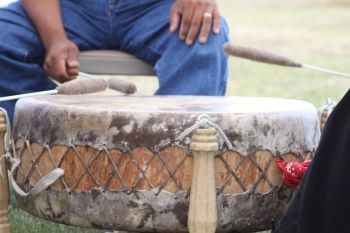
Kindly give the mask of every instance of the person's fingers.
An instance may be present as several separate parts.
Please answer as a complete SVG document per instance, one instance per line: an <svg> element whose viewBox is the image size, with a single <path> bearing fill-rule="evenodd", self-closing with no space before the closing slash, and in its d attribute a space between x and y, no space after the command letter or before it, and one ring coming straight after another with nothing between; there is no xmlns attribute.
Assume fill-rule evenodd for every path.
<svg viewBox="0 0 350 233"><path fill-rule="evenodd" d="M212 28L213 20L213 13L212 15L211 11L207 10L203 15L202 24L199 36L199 42L202 43L206 43Z"/></svg>
<svg viewBox="0 0 350 233"><path fill-rule="evenodd" d="M79 71L79 62L78 58L79 54L79 49L75 44L68 40L62 40L64 41L59 41L51 46L47 51L43 67L45 73L53 79L59 82L63 82L68 81L76 77Z"/></svg>
<svg viewBox="0 0 350 233"><path fill-rule="evenodd" d="M71 46L68 50L66 67L67 71L67 73L70 79L75 79L79 72L79 62L78 58L79 56L79 52L78 48L74 45L71 45Z"/></svg>
<svg viewBox="0 0 350 233"><path fill-rule="evenodd" d="M53 72L56 78L57 77L59 80L57 81L64 82L70 80L68 73L67 74L66 59L63 57L61 57L55 60L54 68Z"/></svg>
<svg viewBox="0 0 350 233"><path fill-rule="evenodd" d="M73 79L77 77L79 73L79 68L73 68L67 67L67 72L71 79L72 77Z"/></svg>
<svg viewBox="0 0 350 233"><path fill-rule="evenodd" d="M196 8L193 13L193 15L186 39L186 44L191 46L197 37L200 30L201 26L203 22L202 19L203 19L204 9L202 8Z"/></svg>
<svg viewBox="0 0 350 233"><path fill-rule="evenodd" d="M218 10L219 9L215 9L213 12L213 31L215 34L219 34L220 33L220 29L221 19L220 14Z"/></svg>
<svg viewBox="0 0 350 233"><path fill-rule="evenodd" d="M79 49L75 46L77 45L72 44L68 47L67 56L67 66L70 67L79 67L79 59L78 61L79 55Z"/></svg>
<svg viewBox="0 0 350 233"><path fill-rule="evenodd" d="M79 61L74 59L73 57L73 61L71 58L68 58L67 63L67 72L70 77L71 75L71 78L75 78L78 75L79 71Z"/></svg>
<svg viewBox="0 0 350 233"><path fill-rule="evenodd" d="M179 34L179 36L181 40L185 40L186 38L191 25L192 17L193 19L194 8L193 6L189 6L188 8L183 11L182 16L180 29Z"/></svg>
<svg viewBox="0 0 350 233"><path fill-rule="evenodd" d="M68 59L67 62L67 67L70 68L74 68L79 69L79 61L78 60L74 60Z"/></svg>
<svg viewBox="0 0 350 233"><path fill-rule="evenodd" d="M173 32L177 31L179 27L181 18L181 13L177 6L175 5L174 4L171 8L170 13L170 31Z"/></svg>
<svg viewBox="0 0 350 233"><path fill-rule="evenodd" d="M66 81L69 79L68 74L66 71L66 61L64 57L58 58L48 57L50 58L47 58L44 64L44 70L47 75L61 83Z"/></svg>

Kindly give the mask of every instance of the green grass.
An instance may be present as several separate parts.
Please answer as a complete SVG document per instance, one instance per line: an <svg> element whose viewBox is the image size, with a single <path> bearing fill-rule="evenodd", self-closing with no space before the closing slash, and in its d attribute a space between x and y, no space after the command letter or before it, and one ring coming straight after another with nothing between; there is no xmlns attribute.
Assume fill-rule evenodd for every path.
<svg viewBox="0 0 350 233"><path fill-rule="evenodd" d="M349 58L350 54L350 42L348 38L350 31L350 21L349 8L333 7L324 2L312 1L306 3L302 1L292 1L286 2L247 0L249 1L237 1L224 0L220 1L222 12L226 17L231 29L231 42L251 46L280 54L307 64L311 64L327 68L346 72L350 72ZM230 77L227 95L260 96L283 97L307 100L317 106L323 105L328 97L338 101L345 93L349 89L350 81L342 78L303 69L279 67L272 65L261 64L235 58L230 58Z"/></svg>
<svg viewBox="0 0 350 233"><path fill-rule="evenodd" d="M349 38L350 32L350 19L349 8L331 6L325 2L313 0L307 1L300 0L292 1L262 0L220 0L219 3L222 13L226 18L231 30L230 37L232 42L255 47L278 53L306 63L346 72L350 72L350 42ZM280 97L299 99L311 102L317 107L323 105L328 97L338 101L350 87L350 80L307 70L286 68L270 65L261 64L235 58L229 58L229 77L227 95L244 96L257 96ZM53 233L64 232L99 232L90 230L50 223L44 220L40 220L22 212L18 207L15 201L11 198L10 217L14 233L49 232ZM131 77L132 80L142 87L141 92L145 95L152 95L157 87L157 79L148 77Z"/></svg>

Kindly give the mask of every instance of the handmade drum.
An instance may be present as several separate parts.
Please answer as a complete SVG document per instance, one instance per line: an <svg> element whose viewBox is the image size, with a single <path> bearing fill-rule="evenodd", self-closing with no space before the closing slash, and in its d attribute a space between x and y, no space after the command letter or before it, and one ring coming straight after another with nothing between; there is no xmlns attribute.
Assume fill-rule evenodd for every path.
<svg viewBox="0 0 350 233"><path fill-rule="evenodd" d="M46 190L38 194L25 197L16 196L23 209L37 216L57 222L81 226L108 229L149 232L188 232L187 223L193 166L193 157L189 145L191 141L191 133L180 139L186 129L195 125L200 114L207 114L226 136L232 145L230 149L224 141L219 139L219 149L215 154L215 169L217 216L217 232L248 232L269 229L280 217L292 196L292 191L282 185L281 174L274 161L282 159L289 161L303 161L313 156L319 137L319 123L316 109L310 104L303 101L269 98L207 97L126 97L104 96L47 96L34 98L21 99L16 105L13 135L15 147L15 154L21 161L14 177L21 188L28 191L46 174L56 168L62 168L65 174Z"/></svg>

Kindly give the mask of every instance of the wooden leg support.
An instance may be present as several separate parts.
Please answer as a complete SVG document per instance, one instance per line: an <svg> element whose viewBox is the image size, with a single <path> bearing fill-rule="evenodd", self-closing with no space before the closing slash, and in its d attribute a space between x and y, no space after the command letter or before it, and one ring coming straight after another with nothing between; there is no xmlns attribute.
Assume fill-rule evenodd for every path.
<svg viewBox="0 0 350 233"><path fill-rule="evenodd" d="M10 224L8 218L9 193L8 178L7 173L6 160L1 160L0 162L1 172L2 170L4 176L0 176L0 233L10 233ZM4 154L5 153L4 142L4 136L6 132L7 127L6 126L6 120L5 113L1 111L0 112L0 156Z"/></svg>
<svg viewBox="0 0 350 233"><path fill-rule="evenodd" d="M190 198L190 202L188 219L189 233L215 233L217 226L217 215L216 192L215 178L214 153L219 150L216 135L216 131L213 127L208 129L197 129L193 135L190 147L193 153L193 173Z"/></svg>

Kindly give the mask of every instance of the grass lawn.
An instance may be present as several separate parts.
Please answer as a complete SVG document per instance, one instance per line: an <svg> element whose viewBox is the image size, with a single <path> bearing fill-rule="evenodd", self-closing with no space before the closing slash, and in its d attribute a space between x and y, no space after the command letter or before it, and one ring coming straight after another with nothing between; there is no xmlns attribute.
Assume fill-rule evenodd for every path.
<svg viewBox="0 0 350 233"><path fill-rule="evenodd" d="M231 29L231 40L237 43L252 46L281 54L305 63L342 71L350 73L350 42L349 38L350 28L350 8L333 7L323 2L311 1L304 2L300 1L279 2L275 1L237 1L221 0L222 12L227 18ZM303 69L279 67L272 65L261 64L235 58L230 58L230 77L227 95L264 96L283 97L301 99L309 101L317 106L324 104L326 98L330 97L337 101L343 96L350 86L350 80Z"/></svg>
<svg viewBox="0 0 350 233"><path fill-rule="evenodd" d="M282 54L305 63L350 73L350 8L332 6L325 2L312 0L308 1L297 0L291 1L263 0L219 0L222 13L226 18L231 30L230 38L232 42L255 47ZM227 95L283 97L309 101L317 107L323 105L329 96L337 102L349 88L350 80L312 71L261 64L235 58L230 58L229 65L230 70L229 77ZM97 231L65 226L51 223L31 217L20 210L15 201L11 198L10 217L14 233L49 232L53 233L64 232L99 232ZM158 86L155 78L146 77L130 77L141 87L141 93L151 96Z"/></svg>

